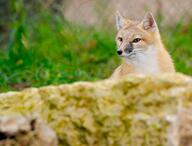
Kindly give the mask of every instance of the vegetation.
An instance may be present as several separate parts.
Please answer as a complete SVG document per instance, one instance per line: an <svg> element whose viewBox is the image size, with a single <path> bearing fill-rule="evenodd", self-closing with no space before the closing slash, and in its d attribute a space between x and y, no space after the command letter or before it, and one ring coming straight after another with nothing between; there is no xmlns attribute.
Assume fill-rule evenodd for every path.
<svg viewBox="0 0 192 146"><path fill-rule="evenodd" d="M102 79L109 77L113 70L118 65L120 61L115 52L116 47L114 39L116 31L107 29L105 27L101 28L83 26L78 24L72 24L71 22L67 22L62 16L43 11L38 13L38 15L32 16L28 14L21 8L17 7L16 12L17 16L10 22L9 26L10 30L8 34L9 40L1 46L0 53L0 92L11 90L16 90L32 86L36 87L51 84L55 84L68 83L80 80L93 80L91 81ZM179 24L175 27L164 28L162 31L163 40L174 59L177 71L192 75L192 51L191 46L192 24L186 25L184 26Z"/></svg>

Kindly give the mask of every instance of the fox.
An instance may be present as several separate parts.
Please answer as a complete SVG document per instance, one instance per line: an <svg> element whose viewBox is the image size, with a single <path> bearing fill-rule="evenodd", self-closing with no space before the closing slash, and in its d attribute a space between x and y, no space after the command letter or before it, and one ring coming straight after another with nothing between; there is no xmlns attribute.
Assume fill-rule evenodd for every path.
<svg viewBox="0 0 192 146"><path fill-rule="evenodd" d="M174 73L175 69L173 61L170 55L163 45L158 27L156 22L151 12L147 12L144 17L141 21L136 21L128 19L123 16L118 12L116 14L116 22L117 32L118 30L116 37L117 53L120 58L122 58L122 62L115 70L111 76L111 78L116 78L124 76L130 74L148 74L169 73Z"/></svg>

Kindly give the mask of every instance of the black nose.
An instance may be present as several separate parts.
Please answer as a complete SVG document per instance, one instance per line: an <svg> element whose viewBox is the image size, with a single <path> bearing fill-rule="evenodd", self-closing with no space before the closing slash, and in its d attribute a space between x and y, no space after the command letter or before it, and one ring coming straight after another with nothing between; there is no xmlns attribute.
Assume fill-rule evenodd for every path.
<svg viewBox="0 0 192 146"><path fill-rule="evenodd" d="M117 54L120 55L124 52L121 50L117 50Z"/></svg>

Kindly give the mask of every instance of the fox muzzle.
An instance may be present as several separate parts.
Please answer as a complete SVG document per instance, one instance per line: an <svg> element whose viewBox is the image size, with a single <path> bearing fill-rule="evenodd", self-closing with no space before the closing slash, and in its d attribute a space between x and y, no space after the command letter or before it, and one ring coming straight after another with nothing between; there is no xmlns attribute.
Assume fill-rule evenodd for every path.
<svg viewBox="0 0 192 146"><path fill-rule="evenodd" d="M128 54L132 52L134 48L133 47L132 43L129 43L128 45L123 48L125 49L122 49L118 48L117 53L117 54L121 56L122 54L123 56L123 52L124 53Z"/></svg>
<svg viewBox="0 0 192 146"><path fill-rule="evenodd" d="M130 53L133 51L133 47L132 43L129 43L126 49L125 48L125 52Z"/></svg>

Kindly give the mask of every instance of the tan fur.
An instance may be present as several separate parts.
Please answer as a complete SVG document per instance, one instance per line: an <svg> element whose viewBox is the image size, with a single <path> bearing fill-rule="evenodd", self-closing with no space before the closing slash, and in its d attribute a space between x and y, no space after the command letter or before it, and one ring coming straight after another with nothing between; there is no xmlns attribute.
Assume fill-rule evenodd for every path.
<svg viewBox="0 0 192 146"><path fill-rule="evenodd" d="M128 64L127 64L125 60L123 60L121 65L115 69L115 70L112 76L115 77L123 76L127 74L134 73L135 71L133 66Z"/></svg>
<svg viewBox="0 0 192 146"><path fill-rule="evenodd" d="M171 58L167 50L165 49L161 40L159 31L155 21L150 13L149 12L141 22L134 21L125 19L119 13L118 16L117 21L118 29L119 29L117 34L116 39L118 49L124 50L123 51L122 58L122 64L118 67L117 68L112 75L112 77L119 77L132 73L145 73L143 74L152 73L174 72L175 72L174 66ZM126 52L127 47L130 42L132 43L133 47L135 50L140 49L142 52L139 59L141 58L142 61L138 62L135 61L126 56L130 54ZM134 43L132 41L136 38L141 38L140 42ZM123 41L120 41L119 38L123 38ZM148 52L148 56L144 56ZM140 70L140 66L144 68ZM137 52L135 56L137 57ZM150 67L149 65L151 65L151 69ZM151 53L150 51L151 48ZM149 59L151 58L152 60ZM145 69L146 66L146 71Z"/></svg>

